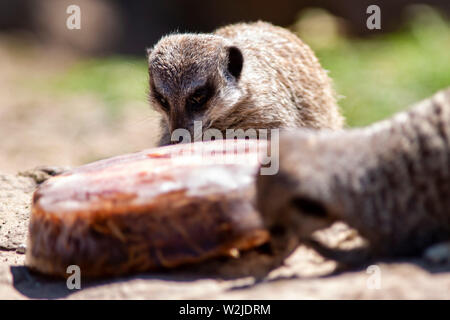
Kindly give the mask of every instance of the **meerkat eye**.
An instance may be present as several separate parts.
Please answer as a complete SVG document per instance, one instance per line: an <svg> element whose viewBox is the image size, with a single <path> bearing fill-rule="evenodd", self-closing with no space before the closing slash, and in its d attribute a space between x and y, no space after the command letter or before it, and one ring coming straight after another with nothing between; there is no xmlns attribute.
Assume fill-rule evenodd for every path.
<svg viewBox="0 0 450 320"><path fill-rule="evenodd" d="M195 92L194 93L189 99L192 104L198 104L200 105L207 101L205 101L206 96L206 92L204 89L200 89Z"/></svg>
<svg viewBox="0 0 450 320"><path fill-rule="evenodd" d="M301 212L306 215L312 216L320 218L325 218L327 215L327 211L325 207L319 202L315 200L307 198L301 197L297 197L293 199L292 200L292 205Z"/></svg>
<svg viewBox="0 0 450 320"><path fill-rule="evenodd" d="M203 106L209 99L212 95L212 93L213 89L208 85L205 86L200 88L199 88L188 98L187 102L187 106L188 108L197 109Z"/></svg>
<svg viewBox="0 0 450 320"><path fill-rule="evenodd" d="M159 92L155 91L154 92L154 96L156 100L160 103L163 108L168 109L169 109L169 105L167 99L164 98Z"/></svg>

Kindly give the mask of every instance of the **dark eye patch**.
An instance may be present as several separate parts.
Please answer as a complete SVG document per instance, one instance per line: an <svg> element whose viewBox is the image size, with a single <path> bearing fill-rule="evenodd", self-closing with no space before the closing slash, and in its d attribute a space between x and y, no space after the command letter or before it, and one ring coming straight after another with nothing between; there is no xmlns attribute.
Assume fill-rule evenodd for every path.
<svg viewBox="0 0 450 320"><path fill-rule="evenodd" d="M287 230L286 227L280 224L277 224L273 226L269 230L271 234L275 236L281 236L285 234L286 234Z"/></svg>
<svg viewBox="0 0 450 320"><path fill-rule="evenodd" d="M190 95L186 102L186 108L191 111L197 111L201 109L212 96L214 91L213 87L208 84L204 86L196 89L193 94Z"/></svg>
<svg viewBox="0 0 450 320"><path fill-rule="evenodd" d="M164 96L154 89L153 91L153 95L154 97L163 108L167 110L170 108L169 104L166 98L164 98Z"/></svg>
<svg viewBox="0 0 450 320"><path fill-rule="evenodd" d="M319 202L315 200L307 198L301 197L297 197L293 199L292 198L291 202L293 206L304 214L320 218L324 218L327 217L327 211L325 207Z"/></svg>

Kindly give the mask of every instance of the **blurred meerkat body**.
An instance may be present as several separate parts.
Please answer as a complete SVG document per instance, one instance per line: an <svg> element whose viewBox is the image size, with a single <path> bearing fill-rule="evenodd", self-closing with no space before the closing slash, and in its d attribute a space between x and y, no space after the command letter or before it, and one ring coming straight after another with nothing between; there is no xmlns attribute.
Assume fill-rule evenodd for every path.
<svg viewBox="0 0 450 320"><path fill-rule="evenodd" d="M318 129L340 129L344 123L335 100L331 82L326 72L320 65L312 50L295 35L287 30L264 22L256 23L231 25L221 28L210 34L173 34L162 38L149 52L150 100L153 107L162 114L162 134L160 145L170 144L170 134L177 128L187 129L193 135L194 121L202 121L202 130L213 128L225 133L225 129L262 129L304 127Z"/></svg>
<svg viewBox="0 0 450 320"><path fill-rule="evenodd" d="M336 221L343 221L357 230L369 243L367 254L371 256L389 256L418 254L431 245L450 240L450 88L438 93L407 111L363 129L344 130L333 133L289 132L280 138L280 172L275 176L258 176L259 206L268 228L278 227L301 241L309 240L315 231L328 227Z"/></svg>

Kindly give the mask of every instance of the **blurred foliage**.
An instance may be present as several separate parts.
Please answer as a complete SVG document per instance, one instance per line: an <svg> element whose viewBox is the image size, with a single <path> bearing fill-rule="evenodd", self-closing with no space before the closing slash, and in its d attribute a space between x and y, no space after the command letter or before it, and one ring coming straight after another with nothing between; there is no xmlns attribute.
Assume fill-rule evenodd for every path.
<svg viewBox="0 0 450 320"><path fill-rule="evenodd" d="M323 66L328 70L335 83L336 92L342 97L339 101L349 126L362 126L387 117L413 103L429 96L440 89L450 86L450 24L429 7L421 6L409 9L409 23L399 32L375 35L367 38L354 39L341 32L342 22L322 11L314 11L302 15L299 22L293 28L316 52ZM75 93L87 92L99 95L115 113L128 100L145 100L148 76L145 60L126 57L114 57L79 62L62 75L53 81L53 87L59 91Z"/></svg>
<svg viewBox="0 0 450 320"><path fill-rule="evenodd" d="M122 56L115 56L101 59L91 59L78 62L66 72L57 76L51 80L51 87L61 93L68 94L81 94L86 93L94 94L103 100L113 115L117 115L126 102L131 101L145 101L147 96L148 86L148 75L146 61L144 58L140 59Z"/></svg>
<svg viewBox="0 0 450 320"><path fill-rule="evenodd" d="M323 67L330 71L330 75L334 82L336 91L341 98L339 102L349 126L363 126L378 120L385 118L417 101L426 98L441 89L450 86L450 24L446 21L434 10L426 6L414 6L407 11L409 23L401 30L395 33L381 34L363 39L354 39L340 35L338 31L340 20L333 21L322 12L313 11L303 18L311 22L302 25L307 29L302 32L295 27L300 28L301 24L294 27L305 41L314 49ZM314 34L314 27L321 34Z"/></svg>

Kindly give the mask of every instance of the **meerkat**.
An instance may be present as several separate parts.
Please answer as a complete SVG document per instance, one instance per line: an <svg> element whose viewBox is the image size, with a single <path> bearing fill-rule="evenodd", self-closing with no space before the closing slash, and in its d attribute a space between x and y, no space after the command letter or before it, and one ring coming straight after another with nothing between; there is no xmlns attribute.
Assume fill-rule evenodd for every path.
<svg viewBox="0 0 450 320"><path fill-rule="evenodd" d="M415 255L435 245L434 252L450 255L450 215L450 87L414 107L391 118L365 128L344 130L337 132L311 132L307 130L288 131L280 137L280 171L274 176L258 176L258 207L274 241L295 237L298 241L311 244L322 253L336 259L359 259ZM354 228L367 240L369 246L357 250L358 255L346 256L322 246L314 240L314 232L328 227L336 221L342 221ZM436 249L443 243L440 251Z"/></svg>
<svg viewBox="0 0 450 320"><path fill-rule="evenodd" d="M161 123L162 133L159 145L171 144L171 133L178 128L186 129L194 137L194 121L201 121L202 132L207 129L216 129L223 133L228 129L264 129L304 127L318 129L340 129L343 125L343 118L336 103L335 96L330 79L311 49L294 34L287 30L264 22L232 24L221 28L210 34L171 34L162 38L154 47L148 50L149 78L149 100L154 109L161 113L162 117Z"/></svg>

